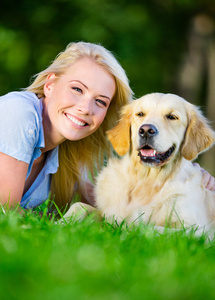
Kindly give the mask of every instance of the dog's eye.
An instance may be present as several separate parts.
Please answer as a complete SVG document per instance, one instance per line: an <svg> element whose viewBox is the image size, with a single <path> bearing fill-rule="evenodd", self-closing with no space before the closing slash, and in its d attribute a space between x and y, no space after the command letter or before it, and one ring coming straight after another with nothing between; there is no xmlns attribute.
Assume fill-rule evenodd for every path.
<svg viewBox="0 0 215 300"><path fill-rule="evenodd" d="M166 119L173 120L177 120L178 118L178 117L172 114L168 114L166 117L168 118Z"/></svg>
<svg viewBox="0 0 215 300"><path fill-rule="evenodd" d="M138 112L140 113L135 114L140 117L144 116L144 113L142 112Z"/></svg>

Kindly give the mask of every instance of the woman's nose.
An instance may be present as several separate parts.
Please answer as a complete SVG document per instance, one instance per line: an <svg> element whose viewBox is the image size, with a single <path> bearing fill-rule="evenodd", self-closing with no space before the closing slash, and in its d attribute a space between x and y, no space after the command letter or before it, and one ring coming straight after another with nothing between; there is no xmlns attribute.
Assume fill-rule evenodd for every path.
<svg viewBox="0 0 215 300"><path fill-rule="evenodd" d="M78 103L77 107L78 111L86 115L88 115L92 114L92 102L93 102L91 98L89 97L83 97L79 103Z"/></svg>

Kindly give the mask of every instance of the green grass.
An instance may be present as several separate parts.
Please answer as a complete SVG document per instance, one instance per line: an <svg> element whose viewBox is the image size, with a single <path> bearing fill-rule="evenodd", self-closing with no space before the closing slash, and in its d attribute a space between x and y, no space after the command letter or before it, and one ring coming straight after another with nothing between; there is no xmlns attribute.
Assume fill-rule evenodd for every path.
<svg viewBox="0 0 215 300"><path fill-rule="evenodd" d="M215 299L215 241L206 242L206 236L196 237L192 232L187 235L185 231L160 234L150 226L140 225L129 229L124 223L120 226L115 226L104 221L96 221L90 216L81 223L74 220L69 224L60 225L53 220L49 220L45 215L41 218L38 214L29 211L22 215L15 211L10 211L5 214L0 211L0 299L40 300L89 299L97 300L158 299Z"/></svg>

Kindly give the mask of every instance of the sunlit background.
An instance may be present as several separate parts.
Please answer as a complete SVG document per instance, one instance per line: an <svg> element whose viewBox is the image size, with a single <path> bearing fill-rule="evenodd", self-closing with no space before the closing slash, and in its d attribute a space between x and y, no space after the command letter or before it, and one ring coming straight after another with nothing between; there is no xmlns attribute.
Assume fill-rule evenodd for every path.
<svg viewBox="0 0 215 300"><path fill-rule="evenodd" d="M215 128L215 12L215 5L214 0L108 0L37 0L33 1L25 0L1 0L0 29L0 95L13 90L19 90L29 85L32 76L48 66L58 53L64 49L69 42L76 41L86 41L100 43L114 53L126 71L136 97L152 92L168 92L175 93L200 106ZM215 175L215 147L201 157L199 161L201 165Z"/></svg>

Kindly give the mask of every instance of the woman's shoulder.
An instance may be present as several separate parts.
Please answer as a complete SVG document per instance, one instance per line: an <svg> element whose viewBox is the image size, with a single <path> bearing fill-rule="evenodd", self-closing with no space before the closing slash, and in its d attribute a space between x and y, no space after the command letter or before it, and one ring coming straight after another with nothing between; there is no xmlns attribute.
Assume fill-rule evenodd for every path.
<svg viewBox="0 0 215 300"><path fill-rule="evenodd" d="M0 106L8 105L12 105L11 104L19 106L20 105L35 106L39 106L39 105L41 101L34 93L26 91L13 91L15 92L10 92L2 96L0 96Z"/></svg>
<svg viewBox="0 0 215 300"><path fill-rule="evenodd" d="M38 121L41 121L42 115L42 102L34 93L26 91L21 91L19 92L11 92L6 94L2 96L0 96L0 114L5 114L5 112L8 112L14 116L20 118L20 117L25 119L31 116L32 118L32 114L35 115L36 119L38 118Z"/></svg>
<svg viewBox="0 0 215 300"><path fill-rule="evenodd" d="M11 156L15 158L30 163L35 147L43 147L43 139L42 116L42 101L37 98L35 94L28 92L12 92L0 97L0 152L4 153Z"/></svg>

